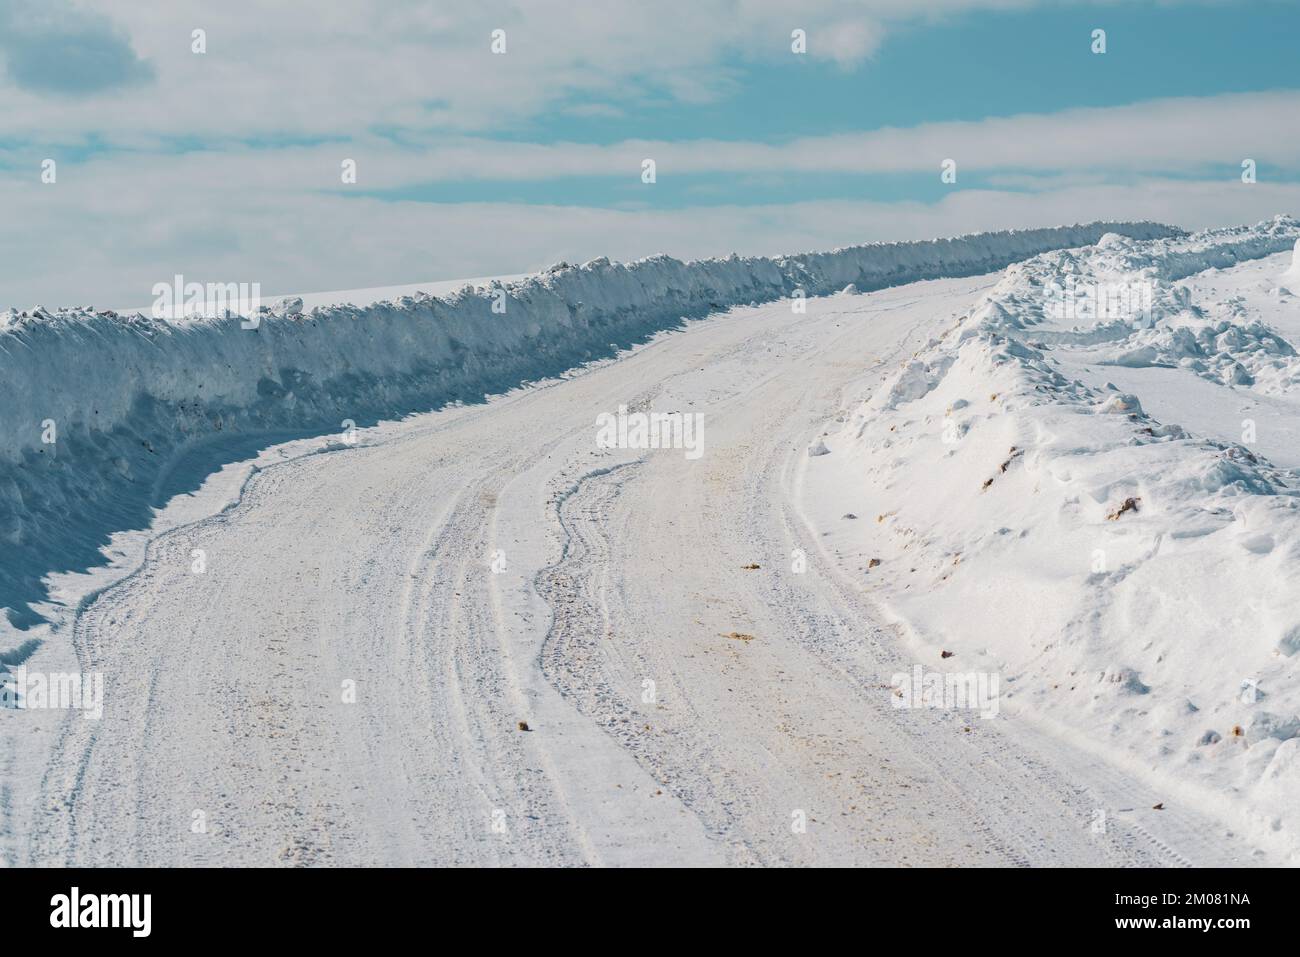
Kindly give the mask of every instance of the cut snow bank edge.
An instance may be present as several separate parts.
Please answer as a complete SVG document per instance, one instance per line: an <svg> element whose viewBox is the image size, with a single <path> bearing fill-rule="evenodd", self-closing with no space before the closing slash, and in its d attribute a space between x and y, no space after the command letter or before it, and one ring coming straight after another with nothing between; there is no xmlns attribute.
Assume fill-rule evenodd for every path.
<svg viewBox="0 0 1300 957"><path fill-rule="evenodd" d="M264 314L256 328L242 328L239 318L175 322L82 309L0 314L0 477L0 605L19 626L39 620L24 606L44 595L41 580L48 571L92 568L111 531L147 527L159 480L177 453L217 436L339 431L345 419L360 425L457 401L473 401L614 353L680 321L740 304L837 291L851 282L864 291L918 280L986 273L1047 250L1088 245L1109 231L1141 239L1178 235L1179 230L1152 223L1100 224L980 234L930 241L867 245L777 258L727 258L684 263L663 255L621 265L602 258L575 268L564 263L528 279L442 297L414 296L361 308L344 305ZM491 311L496 291L504 291L506 314Z"/></svg>

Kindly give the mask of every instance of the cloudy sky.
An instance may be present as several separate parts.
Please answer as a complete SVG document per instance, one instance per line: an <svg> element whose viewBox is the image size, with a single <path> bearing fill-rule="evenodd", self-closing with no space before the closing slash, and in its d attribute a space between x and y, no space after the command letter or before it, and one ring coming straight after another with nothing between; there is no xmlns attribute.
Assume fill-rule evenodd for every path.
<svg viewBox="0 0 1300 957"><path fill-rule="evenodd" d="M159 281L259 282L265 295L525 272L560 260L789 252L869 241L1110 218L1151 218L1193 227L1300 213L1300 75L1295 70L1300 4L1292 0L1069 2L1065 0L599 0L487 0L303 2L296 0L0 0L0 306L148 304ZM957 182L940 181L946 158L957 162ZM1255 160L1258 182L1241 182L1245 159ZM795 29L806 31L806 54L791 52ZM641 182L645 158L656 163L656 183ZM1095 29L1106 30L1106 53L1092 52ZM505 31L505 54L492 52L494 30ZM342 181L346 160L355 162L356 183ZM193 52L201 28L207 52Z"/></svg>

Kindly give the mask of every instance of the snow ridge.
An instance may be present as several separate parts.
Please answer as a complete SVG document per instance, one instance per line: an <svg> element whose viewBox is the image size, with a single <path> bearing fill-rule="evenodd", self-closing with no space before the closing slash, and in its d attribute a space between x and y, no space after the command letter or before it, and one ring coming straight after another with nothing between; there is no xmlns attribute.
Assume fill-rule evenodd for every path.
<svg viewBox="0 0 1300 957"><path fill-rule="evenodd" d="M1300 364L1293 344L1242 309L1234 319L1208 316L1179 281L1206 270L1223 269L1290 249L1300 237L1300 221L1278 217L1260 224L1145 241L1107 234L1093 247L1052 252L1015 264L959 323L917 353L848 419L822 462L839 458L859 485L879 491L872 503L884 560L874 580L889 607L911 626L922 643L950 650L964 667L1001 673L1009 705L1063 728L1084 747L1156 776L1175 793L1211 806L1300 861L1300 826L1293 799L1300 782L1300 599L1293 585L1300 566L1300 476L1241 443L1197 435L1146 413L1140 397L1103 380L1108 367L1186 372L1212 383L1232 417L1246 392L1278 394L1300 383ZM1141 309L1064 312L1057 306L1063 290L1141 290Z"/></svg>
<svg viewBox="0 0 1300 957"><path fill-rule="evenodd" d="M0 431L10 439L0 449L0 540L6 552L0 567L0 605L20 627L39 620L23 606L43 595L41 579L48 571L92 567L110 531L146 527L152 503L186 487L162 484L177 454L205 446L229 450L231 438L340 431L346 419L359 426L456 401L472 401L616 352L656 332L715 310L792 295L830 293L852 283L864 291L926 278L980 274L1047 250L1094 243L1107 232L1143 239L1176 236L1180 231L1153 223L1122 223L979 234L932 241L867 245L779 258L729 258L683 262L661 255L623 265L601 258L576 268L563 263L519 282L467 288L441 299L421 294L362 308L342 304L303 312L295 302L260 311L255 327L236 318L174 321L80 309L0 313ZM504 301L504 316L491 308Z"/></svg>

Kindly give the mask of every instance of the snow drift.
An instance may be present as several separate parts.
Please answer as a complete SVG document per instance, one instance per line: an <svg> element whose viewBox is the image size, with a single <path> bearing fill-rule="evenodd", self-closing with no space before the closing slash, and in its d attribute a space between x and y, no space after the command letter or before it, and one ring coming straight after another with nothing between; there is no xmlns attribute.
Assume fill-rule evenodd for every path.
<svg viewBox="0 0 1300 957"><path fill-rule="evenodd" d="M0 603L20 627L38 619L24 606L42 596L41 577L50 571L92 567L110 531L147 526L151 505L184 487L168 478L177 454L220 440L220 455L230 456L232 435L257 443L282 434L338 431L346 419L359 425L456 401L473 401L613 353L654 333L714 310L793 294L827 294L851 283L865 290L922 279L984 273L1046 250L1094 243L1109 231L1141 239L1174 235L1178 231L1146 222L989 233L935 241L867 245L782 258L730 258L685 263L662 255L624 265L599 259L577 268L563 264L521 281L462 290L442 299L420 294L361 308L343 305L300 311L296 302L262 312L255 329L235 318L173 322L88 309L0 313L0 463ZM497 297L507 305L505 315L491 310Z"/></svg>
<svg viewBox="0 0 1300 957"><path fill-rule="evenodd" d="M1280 216L1266 223L1148 241L1108 234L1091 248L1051 252L1015 265L966 317L911 358L824 443L831 453L809 462L811 488L835 509L868 509L875 520L853 545L878 557L869 585L937 662L941 647L960 668L1001 674L1006 710L1035 716L1106 758L1155 775L1172 799L1212 806L1300 861L1300 590L1300 471L1272 463L1257 449L1245 401L1290 393L1300 382L1300 359L1288 338L1261 322L1249 300L1236 296L1215 313L1196 302L1184 279L1286 251L1300 238L1300 221ZM1056 309L1062 290L1141 289L1141 309L1110 311ZM1149 383L1181 418L1203 420L1214 403L1232 436L1200 434L1145 411L1140 389ZM1126 389L1109 381L1123 373Z"/></svg>

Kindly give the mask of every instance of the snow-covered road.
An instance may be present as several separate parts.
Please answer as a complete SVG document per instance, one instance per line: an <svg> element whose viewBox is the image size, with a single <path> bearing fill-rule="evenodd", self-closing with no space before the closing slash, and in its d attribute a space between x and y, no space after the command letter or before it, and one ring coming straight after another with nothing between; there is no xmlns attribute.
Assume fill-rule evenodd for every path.
<svg viewBox="0 0 1300 957"><path fill-rule="evenodd" d="M830 420L956 319L997 276L923 282L874 293L810 299L802 316L786 301L716 315L574 376L473 406L420 415L255 471L228 509L154 537L144 563L81 612L73 641L81 670L109 676L102 721L61 714L31 805L7 801L10 859L37 864L1058 864L1181 865L1267 860L1186 806L1147 812L1163 795L1015 717L893 707L890 675L910 670L916 659L824 543L803 483L809 448ZM597 448L595 419L620 407L703 413L703 452ZM1114 809L1098 829L1097 808Z"/></svg>

